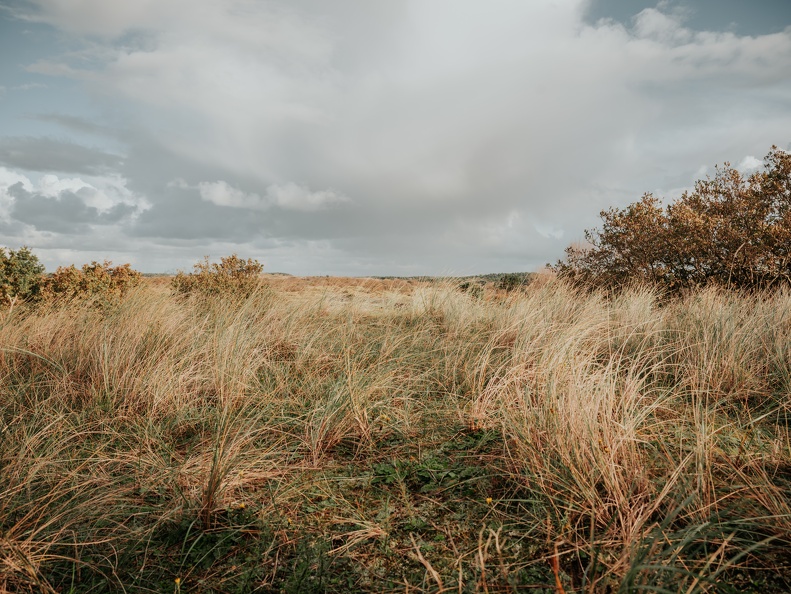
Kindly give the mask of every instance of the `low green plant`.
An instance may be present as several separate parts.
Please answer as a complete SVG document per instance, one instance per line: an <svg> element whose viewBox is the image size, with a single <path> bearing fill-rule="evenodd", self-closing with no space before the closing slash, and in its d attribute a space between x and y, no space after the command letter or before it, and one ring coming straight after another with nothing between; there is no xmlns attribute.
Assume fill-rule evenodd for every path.
<svg viewBox="0 0 791 594"><path fill-rule="evenodd" d="M509 292L518 290L526 284L527 278L525 274L515 273L504 273L497 282L497 288Z"/></svg>
<svg viewBox="0 0 791 594"><path fill-rule="evenodd" d="M38 257L24 246L17 250L0 248L0 301L11 309L18 303L34 298L39 292L45 270Z"/></svg>
<svg viewBox="0 0 791 594"><path fill-rule="evenodd" d="M245 297L250 295L260 284L260 278L264 265L253 259L243 259L234 254L226 257L222 257L219 263L211 263L208 256L201 262L196 263L193 268L193 272L187 274L180 270L172 281L172 287L179 294L183 295L197 293L205 295L232 295Z"/></svg>
<svg viewBox="0 0 791 594"><path fill-rule="evenodd" d="M475 299L482 299L484 292L484 286L485 282L481 281L464 281L459 284L459 290L463 292L468 294Z"/></svg>

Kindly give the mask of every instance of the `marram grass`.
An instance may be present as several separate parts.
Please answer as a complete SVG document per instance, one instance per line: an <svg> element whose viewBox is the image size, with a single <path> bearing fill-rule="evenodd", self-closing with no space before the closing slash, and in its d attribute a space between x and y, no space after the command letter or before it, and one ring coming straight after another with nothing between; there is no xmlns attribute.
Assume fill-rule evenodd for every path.
<svg viewBox="0 0 791 594"><path fill-rule="evenodd" d="M149 279L119 304L102 307L73 303L4 312L0 327L0 592L712 592L729 591L782 592L791 590L791 293L743 296L710 290L670 303L644 288L613 296L579 293L555 281L536 283L519 292L462 292L451 282L273 278L247 298L186 298Z"/></svg>

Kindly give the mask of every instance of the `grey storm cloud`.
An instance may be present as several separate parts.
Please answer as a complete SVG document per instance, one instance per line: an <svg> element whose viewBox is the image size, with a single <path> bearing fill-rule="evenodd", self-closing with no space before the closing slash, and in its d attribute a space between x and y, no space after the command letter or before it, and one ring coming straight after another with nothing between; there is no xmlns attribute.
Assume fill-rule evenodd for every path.
<svg viewBox="0 0 791 594"><path fill-rule="evenodd" d="M233 241L243 243L265 238L277 237L286 240L301 238L309 240L331 239L348 236L356 231L357 225L353 219L349 221L349 209L328 207L324 209L302 208L285 208L276 203L262 207L258 204L265 199L257 194L234 189L241 197L241 203L230 205L211 201L199 196L204 188L177 188L171 184L149 210L143 212L127 230L134 237L170 237L184 239L200 239ZM216 181L206 185L222 185Z"/></svg>
<svg viewBox="0 0 791 594"><path fill-rule="evenodd" d="M41 194L27 191L20 182L8 187L8 194L15 199L10 214L16 220L34 227L38 230L70 235L87 234L93 225L107 225L116 224L135 213L137 209L133 206L121 203L103 211L86 204L81 196L71 191L61 191L57 197L45 196Z"/></svg>
<svg viewBox="0 0 791 594"><path fill-rule="evenodd" d="M167 238L189 240L203 239L208 242L215 240L230 240L243 243L264 234L264 219L260 213L220 206L200 200L193 192L176 190L168 192L157 201L152 208L142 213L136 222L128 231L133 237L148 238Z"/></svg>
<svg viewBox="0 0 791 594"><path fill-rule="evenodd" d="M123 161L120 157L100 150L87 147L75 143L47 138L25 137L0 137L0 164L30 171L48 172L53 171L92 175L99 175L117 170Z"/></svg>
<svg viewBox="0 0 791 594"><path fill-rule="evenodd" d="M0 140L0 163L27 171L61 171L73 175L114 176L109 184L138 206L133 216L118 216L116 240L147 256L163 246L155 265L184 266L184 259L229 249L260 258L273 268L299 273L434 273L532 269L562 256L564 247L597 223L599 210L636 200L646 191L672 196L721 162L763 157L773 143L785 147L791 140L791 30L776 25L790 16L778 8L771 26L741 9L731 10L738 27L713 17L710 0L627 3L619 0L504 1L496 5L464 0L401 0L384 3L308 0L267 2L180 0L158 3L55 2L34 0L16 11L28 26L44 23L70 39L69 51L53 51L27 64L29 73L47 79L50 93L62 79L78 86L97 106L95 121L51 106L35 122L122 147L123 159L108 149L67 142L17 137ZM72 209L64 215L98 226L111 215L61 194L59 203L43 196L14 202L12 216L38 221L36 228L54 227L54 209Z"/></svg>

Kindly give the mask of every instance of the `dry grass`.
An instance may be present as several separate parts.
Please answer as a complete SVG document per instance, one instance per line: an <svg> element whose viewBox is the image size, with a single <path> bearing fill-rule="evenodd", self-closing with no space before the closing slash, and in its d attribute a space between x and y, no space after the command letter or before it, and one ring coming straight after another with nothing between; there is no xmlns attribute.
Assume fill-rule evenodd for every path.
<svg viewBox="0 0 791 594"><path fill-rule="evenodd" d="M160 279L149 280L117 306L67 305L12 310L0 324L0 591L173 591L217 592L280 591L617 592L650 591L788 591L791 556L791 441L788 424L791 395L791 293L747 297L709 290L669 304L648 290L634 290L616 297L578 293L549 278L510 294L487 287L477 296L460 291L452 281L271 277L260 291L245 300L175 298Z"/></svg>

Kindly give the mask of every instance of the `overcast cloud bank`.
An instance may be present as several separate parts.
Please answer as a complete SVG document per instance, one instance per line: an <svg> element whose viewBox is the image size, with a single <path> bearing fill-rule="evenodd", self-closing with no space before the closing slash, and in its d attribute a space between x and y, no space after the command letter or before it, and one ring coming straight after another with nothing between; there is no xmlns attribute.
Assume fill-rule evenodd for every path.
<svg viewBox="0 0 791 594"><path fill-rule="evenodd" d="M584 2L503 0L494 4L445 0L381 3L300 1L278 2L183 0L107 3L100 0L44 0L14 5L4 26L53 28L62 38L50 52L24 64L27 72L45 81L52 101L28 118L52 129L49 134L0 137L0 220L6 245L30 244L49 266L107 257L153 271L187 267L204 254L258 257L269 269L302 274L455 274L532 269L562 256L563 248L596 223L599 209L633 202L646 190L673 197L722 160L753 168L773 143L788 149L791 120L791 30L752 36L687 28L684 11L664 3L641 11L627 24L611 20L586 23ZM78 99L58 103L58 84L79 89Z"/></svg>

